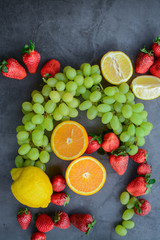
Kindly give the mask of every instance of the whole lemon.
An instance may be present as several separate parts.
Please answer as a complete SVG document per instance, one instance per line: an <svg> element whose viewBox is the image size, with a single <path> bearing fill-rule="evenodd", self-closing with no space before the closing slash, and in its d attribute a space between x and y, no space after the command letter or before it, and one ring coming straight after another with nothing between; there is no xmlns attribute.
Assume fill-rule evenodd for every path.
<svg viewBox="0 0 160 240"><path fill-rule="evenodd" d="M37 208L42 207L42 208L46 208L51 201L51 196L53 191L51 183L49 178L46 173L39 168L38 167L28 166L30 167L20 168L13 168L11 171L11 175L14 182L12 184L11 189L14 196L19 202L29 207Z"/></svg>

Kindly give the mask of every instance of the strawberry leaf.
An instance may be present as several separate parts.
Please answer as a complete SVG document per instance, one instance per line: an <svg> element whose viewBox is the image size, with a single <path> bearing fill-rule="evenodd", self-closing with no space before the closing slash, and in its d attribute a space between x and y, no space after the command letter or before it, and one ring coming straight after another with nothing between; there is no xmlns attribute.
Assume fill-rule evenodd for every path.
<svg viewBox="0 0 160 240"><path fill-rule="evenodd" d="M8 69L6 65L2 65L2 71L6 73L8 73Z"/></svg>
<svg viewBox="0 0 160 240"><path fill-rule="evenodd" d="M97 151L98 154L100 155L104 155L106 153L102 147L100 147Z"/></svg>
<svg viewBox="0 0 160 240"><path fill-rule="evenodd" d="M140 50L140 51L149 55L149 56L153 55L153 51L149 50L148 49L147 51L145 46L141 49Z"/></svg>
<svg viewBox="0 0 160 240"><path fill-rule="evenodd" d="M54 223L57 223L60 219L60 215L63 213L59 212L56 211L54 217L53 216L54 220Z"/></svg>
<svg viewBox="0 0 160 240"><path fill-rule="evenodd" d="M153 184L157 181L154 179L150 179L148 182L148 184Z"/></svg>
<svg viewBox="0 0 160 240"><path fill-rule="evenodd" d="M91 229L92 229L96 222L95 218L93 216L93 221L92 222L88 224L88 229L86 233L84 234L88 235Z"/></svg>
<svg viewBox="0 0 160 240"><path fill-rule="evenodd" d="M158 43L159 46L160 44L160 37L157 37L155 41L153 40L154 43Z"/></svg>
<svg viewBox="0 0 160 240"><path fill-rule="evenodd" d="M28 214L29 214L29 212L27 208L23 209L19 209L18 214L18 215L22 215L23 213Z"/></svg>

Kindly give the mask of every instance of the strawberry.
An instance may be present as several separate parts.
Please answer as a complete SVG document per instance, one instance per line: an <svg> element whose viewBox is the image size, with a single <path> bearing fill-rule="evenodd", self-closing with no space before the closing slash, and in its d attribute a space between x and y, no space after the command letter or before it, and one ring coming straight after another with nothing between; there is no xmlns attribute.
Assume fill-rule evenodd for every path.
<svg viewBox="0 0 160 240"><path fill-rule="evenodd" d="M139 164L139 166L137 168L137 174L140 175L144 175L144 176L148 174L151 174L152 168L151 170L151 166L147 163L141 163L143 164Z"/></svg>
<svg viewBox="0 0 160 240"><path fill-rule="evenodd" d="M123 175L126 172L128 164L128 160L129 158L128 154L120 155L113 155L113 154L109 156L109 161L111 166L119 175Z"/></svg>
<svg viewBox="0 0 160 240"><path fill-rule="evenodd" d="M59 193L53 193L51 197L51 202L56 205L61 206L66 206L69 202L70 201L70 197L67 193L61 192Z"/></svg>
<svg viewBox="0 0 160 240"><path fill-rule="evenodd" d="M135 204L134 211L137 215L144 216L148 214L151 210L151 206L149 202L147 200L143 199L139 199Z"/></svg>
<svg viewBox="0 0 160 240"><path fill-rule="evenodd" d="M151 48L154 53L155 57L160 57L160 37L157 37L155 41L153 41L153 43L151 47Z"/></svg>
<svg viewBox="0 0 160 240"><path fill-rule="evenodd" d="M102 142L101 138L93 134L90 134L88 137L88 146L85 152L86 154L90 154L97 151L101 146L101 142Z"/></svg>
<svg viewBox="0 0 160 240"><path fill-rule="evenodd" d="M25 230L29 227L31 220L31 215L30 211L26 208L24 209L19 209L17 216L17 220L20 226L23 230Z"/></svg>
<svg viewBox="0 0 160 240"><path fill-rule="evenodd" d="M103 136L102 147L106 152L111 152L115 150L119 147L119 142L120 144L119 138L114 133L110 132L111 133L108 133Z"/></svg>
<svg viewBox="0 0 160 240"><path fill-rule="evenodd" d="M160 77L160 58L157 58L153 65L151 66L150 71L151 74L157 77Z"/></svg>
<svg viewBox="0 0 160 240"><path fill-rule="evenodd" d="M147 194L149 193L152 186L152 184L156 183L155 182L155 179L150 179L150 181L148 177L138 176L140 177L137 177L128 184L127 188L126 188L129 193L135 197L141 196L142 195Z"/></svg>
<svg viewBox="0 0 160 240"><path fill-rule="evenodd" d="M34 73L36 73L39 63L41 58L39 53L38 52L34 50L35 46L35 44L31 41L30 40L30 44L28 47L27 43L22 50L23 54L24 54L23 57L23 61L27 68L29 72L33 74Z"/></svg>
<svg viewBox="0 0 160 240"><path fill-rule="evenodd" d="M31 239L32 240L46 240L46 235L44 233L40 232L36 232L32 234Z"/></svg>
<svg viewBox="0 0 160 240"><path fill-rule="evenodd" d="M46 214L40 214L37 218L35 222L36 228L37 228L39 232L47 232L53 229L54 228L54 224L51 218L51 217Z"/></svg>
<svg viewBox="0 0 160 240"><path fill-rule="evenodd" d="M70 221L74 226L80 230L80 231L85 232L86 235L88 235L88 234L93 227L96 222L96 220L91 215L87 214L72 214L70 217Z"/></svg>
<svg viewBox="0 0 160 240"><path fill-rule="evenodd" d="M54 225L59 228L62 229L66 229L70 227L70 220L68 214L62 211L58 211L60 212L56 212L54 218Z"/></svg>
<svg viewBox="0 0 160 240"><path fill-rule="evenodd" d="M138 163L144 163L146 160L148 156L148 154L146 150L144 149L138 149L138 152L134 155L130 155L130 158L134 161Z"/></svg>
<svg viewBox="0 0 160 240"><path fill-rule="evenodd" d="M52 59L50 60L42 67L41 72L40 71L42 77L45 78L50 77L48 76L54 77L54 75L60 71L60 63L56 60Z"/></svg>
<svg viewBox="0 0 160 240"><path fill-rule="evenodd" d="M1 71L3 75L9 78L11 78L15 79L20 80L24 79L27 75L26 71L20 63L16 60L12 58L10 58L6 60L3 60L0 66Z"/></svg>
<svg viewBox="0 0 160 240"><path fill-rule="evenodd" d="M135 69L136 73L142 74L146 73L153 64L154 62L154 57L152 51L147 51L144 45L144 48L140 50L140 52L137 57L136 61L136 65Z"/></svg>
<svg viewBox="0 0 160 240"><path fill-rule="evenodd" d="M51 181L53 189L53 191L58 192L60 192L64 190L66 186L66 182L65 178L61 175L57 175L53 177Z"/></svg>

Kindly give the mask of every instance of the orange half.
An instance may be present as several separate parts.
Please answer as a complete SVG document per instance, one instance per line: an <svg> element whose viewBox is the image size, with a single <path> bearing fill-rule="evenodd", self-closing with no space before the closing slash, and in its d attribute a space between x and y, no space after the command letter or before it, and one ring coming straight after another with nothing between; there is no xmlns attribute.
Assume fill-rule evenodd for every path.
<svg viewBox="0 0 160 240"><path fill-rule="evenodd" d="M66 171L65 178L66 176L66 181L71 190L78 194L83 195L90 195L94 194L100 190L103 186L105 182L106 178L106 171L103 165L96 159L92 157L88 156L83 156L71 162L68 167Z"/></svg>
<svg viewBox="0 0 160 240"><path fill-rule="evenodd" d="M88 144L88 137L87 133L85 129L82 125L75 121L64 121L56 126L56 127L53 131L51 138L51 146L54 153L60 158L64 160L72 160L79 157L84 153L87 148Z"/></svg>

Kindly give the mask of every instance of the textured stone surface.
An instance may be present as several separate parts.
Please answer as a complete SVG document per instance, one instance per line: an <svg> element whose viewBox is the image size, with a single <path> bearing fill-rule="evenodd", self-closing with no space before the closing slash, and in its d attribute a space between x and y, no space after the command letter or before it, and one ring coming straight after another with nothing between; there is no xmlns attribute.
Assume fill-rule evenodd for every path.
<svg viewBox="0 0 160 240"><path fill-rule="evenodd" d="M40 52L42 57L38 71L35 75L28 74L27 78L21 81L8 79L1 75L0 84L0 135L1 139L0 150L1 155L0 159L1 163L0 170L0 239L14 239L19 240L26 239L30 239L31 234L35 230L33 220L29 229L25 231L21 230L16 220L17 209L23 205L19 204L11 193L10 188L11 182L10 171L14 164L14 159L17 154L18 146L16 142L16 126L21 123L22 114L21 111L21 105L23 101L30 100L31 91L35 89L41 89L42 82L39 71L40 69L47 60L54 58L60 61L63 67L69 65L78 68L82 62L98 63L104 53L110 50L120 50L128 54L134 65L138 49L143 47L144 43L149 48L154 38L160 34L159 29L160 14L159 16L160 2L147 0L143 1L94 0L90 1L56 0L12 1L6 0L4 1L0 0L0 57L2 61L4 56L14 57L22 64L21 51L22 46L32 40L36 42L36 49ZM124 176L119 176L110 168L107 157L92 154L96 157L103 163L106 168L108 176L105 184L101 191L94 195L86 197L77 195L67 188L65 189L71 196L70 204L64 208L51 205L46 209L30 209L32 213L43 212L53 214L55 210L64 210L69 213L90 213L94 215L97 221L96 226L87 238L73 226L67 230L60 230L56 227L50 232L46 234L48 239L54 239L59 240L63 239L72 240L85 238L89 240L118 240L121 238L114 233L114 228L116 224L121 222L123 207L119 201L119 196L126 186L136 175L136 164L130 160L127 172ZM154 127L151 133L146 139L145 147L149 152L148 162L152 164L152 175L157 179L157 183L153 187L152 194L148 194L146 198L151 204L152 210L148 216L142 217L134 216L135 225L135 229L129 230L127 236L123 238L131 240L140 239L151 240L149 239L159 240L160 232L160 217L159 219L160 207L159 201L160 193L159 183L160 153L160 110L160 99L149 101L143 101L145 108L149 113L148 119L153 123ZM58 159L51 153L52 158L47 167L47 173L51 177L60 172L64 174L66 168L69 163ZM99 119L92 121L87 120L84 112L77 120L85 126L88 131L94 131L100 133L103 127ZM143 102L137 99L136 102Z"/></svg>

